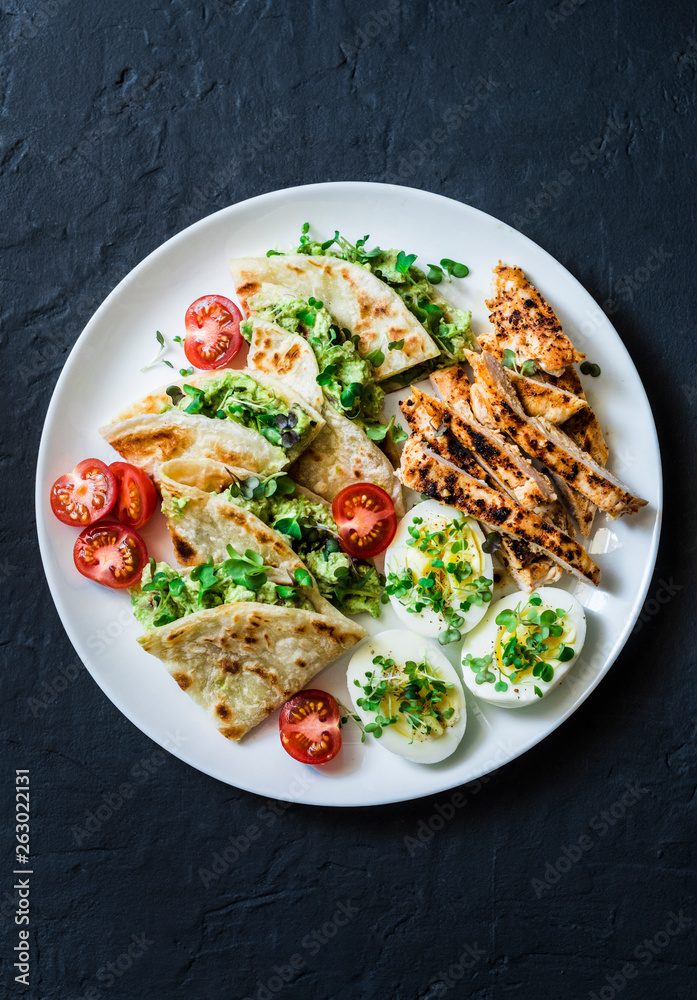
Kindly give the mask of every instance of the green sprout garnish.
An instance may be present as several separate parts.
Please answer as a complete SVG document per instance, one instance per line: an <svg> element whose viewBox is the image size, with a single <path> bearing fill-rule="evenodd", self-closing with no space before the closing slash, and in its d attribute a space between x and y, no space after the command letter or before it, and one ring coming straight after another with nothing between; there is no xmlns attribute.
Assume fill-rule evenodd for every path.
<svg viewBox="0 0 697 1000"><path fill-rule="evenodd" d="M153 360L141 368L141 372L146 372L160 363L164 364L170 368L173 368L172 363L163 357L164 354L167 349L163 334L158 330L156 333L156 337L159 347L156 355Z"/></svg>
<svg viewBox="0 0 697 1000"><path fill-rule="evenodd" d="M429 269L427 276L430 284L440 284L444 278L449 282L453 277L464 278L469 274L469 268L465 265L448 258L443 258L440 262L440 266L432 264L428 265Z"/></svg>
<svg viewBox="0 0 697 1000"><path fill-rule="evenodd" d="M401 716L407 723L410 730L410 743L414 742L414 737L427 738L433 734L438 737L448 725L455 712L453 707L441 707L453 685L444 681L426 661L407 661L403 667L396 665L394 659L376 655L372 660L375 670L366 672L364 681L354 680L355 685L363 691L363 696L357 699L356 705L374 714L374 720L364 726L366 732L372 733L377 739L381 737L385 728L399 722ZM385 715L382 708L384 699L391 699L398 702L398 714Z"/></svg>
<svg viewBox="0 0 697 1000"><path fill-rule="evenodd" d="M493 581L483 576L476 576L472 563L463 556L468 547L466 519L455 518L443 527L430 532L422 528L423 519L415 516L408 528L409 538L406 543L429 557L428 571L418 578L408 566L402 573L389 572L386 583L384 601L388 595L396 597L408 612L419 613L427 607L444 618L446 628L439 636L439 644L446 645L461 639L460 627L464 624L464 618L459 612L467 613L473 605L479 606L491 601ZM458 597L453 605L448 594L443 587L443 578L446 574L454 579L457 585Z"/></svg>
<svg viewBox="0 0 697 1000"><path fill-rule="evenodd" d="M396 444L406 441L409 436L400 425L395 425L395 418L393 415L388 424L378 423L366 426L365 430L368 437L372 440L378 442L383 440L388 436Z"/></svg>
<svg viewBox="0 0 697 1000"><path fill-rule="evenodd" d="M524 360L519 368L516 355L514 351L509 349L504 349L501 363L503 367L513 370L517 374L526 377L534 376L535 370L535 362L530 359Z"/></svg>
<svg viewBox="0 0 697 1000"><path fill-rule="evenodd" d="M516 684L524 671L531 670L532 676L548 683L553 680L555 667L549 661L569 662L576 655L573 647L560 642L550 644L549 640L560 640L564 633L564 623L569 613L562 608L540 610L542 602L539 594L533 593L524 605L521 601L514 609L507 609L499 613L494 622L503 629L501 659L502 667L494 667L492 655L476 658L467 653L461 662L476 674L476 684L495 682L495 691L505 691L509 684ZM517 630L522 627L527 633L524 640L519 639ZM535 693L542 698L540 690L535 686Z"/></svg>

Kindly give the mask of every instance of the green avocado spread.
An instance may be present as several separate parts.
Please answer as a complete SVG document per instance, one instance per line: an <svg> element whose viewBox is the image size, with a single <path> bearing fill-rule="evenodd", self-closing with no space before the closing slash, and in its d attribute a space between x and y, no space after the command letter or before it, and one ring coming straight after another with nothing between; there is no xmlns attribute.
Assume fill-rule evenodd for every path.
<svg viewBox="0 0 697 1000"><path fill-rule="evenodd" d="M226 419L256 430L272 444L286 451L304 440L311 428L312 422L309 414L296 402L290 405L271 390L240 371L226 370L207 380L202 387L184 384L181 390L178 386L170 386L167 391L174 407L190 414L198 414L215 419Z"/></svg>
<svg viewBox="0 0 697 1000"><path fill-rule="evenodd" d="M374 377L375 365L368 359L361 358L349 331L340 329L322 303L310 297L309 302L296 297L273 302L253 302L255 314L259 319L273 323L289 332L303 336L309 343L317 359L319 370L318 381L325 395L335 407L364 428L376 422L382 407L384 392L376 383ZM241 325L241 333L250 342L252 333L252 321L246 320Z"/></svg>
<svg viewBox="0 0 697 1000"><path fill-rule="evenodd" d="M310 610L314 610L311 604L294 587L280 587L267 580L260 557L248 550L244 557L233 552L230 559L216 565L209 561L187 570L175 570L165 562L156 563L153 559L143 572L139 587L131 589L131 600L135 617L146 631L177 620L198 611L239 602L257 602Z"/></svg>
<svg viewBox="0 0 697 1000"><path fill-rule="evenodd" d="M299 244L290 252L310 256L334 256L362 266L387 283L401 298L408 309L425 328L441 351L440 356L390 378L383 386L389 391L427 376L432 371L466 359L465 351L477 347L471 328L471 312L453 307L442 297L423 271L413 263L415 255L406 256L404 252L396 249L382 250L378 247L370 249L366 248L367 236L352 244L336 232L333 239L322 242L311 239L307 234L310 227L305 223ZM436 267L434 280L450 279L450 272Z"/></svg>
<svg viewBox="0 0 697 1000"><path fill-rule="evenodd" d="M338 538L338 530L330 509L298 492L290 477L282 474L263 481L255 476L239 484L235 483L224 492L233 503L249 511L283 535L314 576L320 593L344 614L370 613L374 617L379 617L380 612L378 575L373 566L365 560L351 560L341 548ZM277 484L274 492L268 496L270 482Z"/></svg>

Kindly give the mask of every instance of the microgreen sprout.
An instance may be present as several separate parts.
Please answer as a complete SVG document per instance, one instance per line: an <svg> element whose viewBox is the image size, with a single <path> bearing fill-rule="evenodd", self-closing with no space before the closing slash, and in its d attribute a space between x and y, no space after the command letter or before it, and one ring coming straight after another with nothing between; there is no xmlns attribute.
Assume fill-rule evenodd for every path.
<svg viewBox="0 0 697 1000"><path fill-rule="evenodd" d="M461 612L467 613L473 605L479 606L491 601L493 581L483 576L477 576L471 561L464 557L469 545L467 537L468 527L465 518L456 518L433 531L423 528L423 518L414 517L408 528L407 546L416 548L429 559L425 573L419 577L407 566L401 573L389 572L384 593L395 598L410 612L419 613L427 608L443 618L446 627L439 636L439 641L443 646L461 639L460 627L465 623Z"/></svg>
<svg viewBox="0 0 697 1000"><path fill-rule="evenodd" d="M159 345L157 353L153 360L141 368L141 372L146 372L160 363L164 364L170 368L173 368L172 363L166 359L163 356L167 349L167 348L163 334L158 330L156 333L156 338Z"/></svg>
<svg viewBox="0 0 697 1000"><path fill-rule="evenodd" d="M440 260L440 265L428 264L429 269L427 277L431 284L440 284L444 278L449 282L453 277L464 278L469 274L469 268L465 265L448 258L444 258Z"/></svg>
<svg viewBox="0 0 697 1000"><path fill-rule="evenodd" d="M409 436L400 425L395 425L395 417L392 416L388 424L379 423L366 426L365 430L368 437L372 440L378 442L383 440L389 436L395 445L406 440Z"/></svg>
<svg viewBox="0 0 697 1000"><path fill-rule="evenodd" d="M502 366L514 371L517 374L526 377L534 375L536 369L535 362L530 359L524 360L519 367L516 355L514 351L510 349L504 349L501 363Z"/></svg>
<svg viewBox="0 0 697 1000"><path fill-rule="evenodd" d="M496 531L488 533L482 546L482 550L488 554L492 554L501 547L502 539L501 533Z"/></svg>
<svg viewBox="0 0 697 1000"><path fill-rule="evenodd" d="M540 610L542 603L539 594L533 593L524 604L520 602L515 608L502 610L495 620L500 629L501 665L494 666L492 655L476 658L467 653L463 659L463 666L468 667L476 674L476 684L495 683L495 690L502 691L517 683L524 671L530 671L533 677L548 683L554 679L554 667L551 661L568 662L576 655L573 647L562 642L568 612L562 608ZM539 687L535 685L534 689L538 697L543 697Z"/></svg>
<svg viewBox="0 0 697 1000"><path fill-rule="evenodd" d="M373 714L373 720L365 725L365 731L373 734L376 738L380 738L387 727L403 720L409 725L411 744L414 740L440 736L450 723L455 711L454 707L442 707L453 685L443 680L427 661L407 661L403 666L396 664L394 659L377 655L373 659L374 670L365 672L365 681L354 681L364 694L356 700L357 706ZM383 705L385 701L397 703L398 710L396 714L385 715Z"/></svg>

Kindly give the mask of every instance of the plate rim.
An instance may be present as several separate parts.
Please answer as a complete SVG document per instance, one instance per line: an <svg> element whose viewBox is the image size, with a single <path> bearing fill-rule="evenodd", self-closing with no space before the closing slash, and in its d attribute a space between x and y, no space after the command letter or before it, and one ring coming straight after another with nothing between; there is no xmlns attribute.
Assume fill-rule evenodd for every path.
<svg viewBox="0 0 697 1000"><path fill-rule="evenodd" d="M285 794L275 796L276 800L312 807L365 809L421 800L459 788L500 770L549 737L583 704L606 676L626 644L643 608L656 564L662 527L664 491L661 449L652 406L640 375L627 348L612 322L582 283L552 254L525 234L508 223L466 202L421 188L372 181L336 180L280 188L232 203L205 216L176 233L152 250L127 273L108 294L87 321L69 353L53 388L43 423L37 457L35 485L35 518L41 560L48 588L62 626L83 665L102 692L132 725L159 746L198 771L229 786L263 797L266 793L244 782L244 775L235 775L235 782L212 766L203 766L191 759L186 747L173 748L154 735L148 723L135 722L123 704L121 698L109 692L107 678L100 677L80 651L81 642L67 622L67 601L65 613L59 584L49 563L49 538L43 507L43 485L47 461L49 428L52 424L60 387L69 374L92 327L109 308L112 299L129 287L155 258L169 248L183 241L196 229L205 227L212 218L233 212L240 207L272 202L300 192L311 194L343 189L354 194L384 189L429 200L434 199L466 209L514 233L566 275L598 307L616 335L618 344L635 373L651 420L652 437L657 463L657 472L655 518L641 584L623 630L617 636L601 672L586 684L574 702L550 724L543 735L535 735L489 769L452 783L451 777L435 781L432 789L414 796L388 795L375 802L361 803L345 800L318 802Z"/></svg>

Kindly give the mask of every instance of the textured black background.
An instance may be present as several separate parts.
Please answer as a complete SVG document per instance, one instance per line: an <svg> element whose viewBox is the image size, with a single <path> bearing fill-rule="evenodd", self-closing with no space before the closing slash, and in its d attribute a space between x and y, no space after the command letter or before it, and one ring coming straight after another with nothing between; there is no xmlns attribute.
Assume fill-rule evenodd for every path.
<svg viewBox="0 0 697 1000"><path fill-rule="evenodd" d="M694 870L696 728L694 595L696 370L694 288L697 29L692 2L469 2L254 0L231 2L45 0L31 5L3 0L1 6L0 119L2 338L3 382L3 620L0 910L5 931L0 949L1 996L25 992L12 981L11 826L13 768L31 767L33 796L32 997L183 998L480 998L691 997L696 996ZM611 314L640 371L653 405L665 461L666 513L662 545L643 620L603 685L559 731L482 787L466 790L467 804L442 823L432 800L354 812L294 806L273 814L258 797L217 783L159 750L112 707L83 668L78 671L42 576L32 514L33 472L43 417L63 360L95 307L131 268L169 236L222 206L266 191L312 181L385 178L450 195L520 227L566 265ZM136 794L78 846L76 829L125 781ZM200 873L252 825L260 836L205 884ZM103 967L123 954L134 934L147 936L147 951L111 984ZM617 804L627 785L640 785L639 799L609 826L596 817ZM558 859L585 834L593 845L553 883ZM303 963L281 990L273 966L287 966L295 953ZM671 938L664 933L672 910L692 920ZM330 923L324 944L311 945L303 936ZM352 916L346 926L330 925L341 902ZM648 962L641 943L658 935L657 954ZM637 970L622 989L625 963Z"/></svg>

